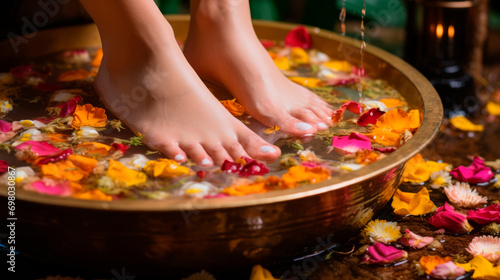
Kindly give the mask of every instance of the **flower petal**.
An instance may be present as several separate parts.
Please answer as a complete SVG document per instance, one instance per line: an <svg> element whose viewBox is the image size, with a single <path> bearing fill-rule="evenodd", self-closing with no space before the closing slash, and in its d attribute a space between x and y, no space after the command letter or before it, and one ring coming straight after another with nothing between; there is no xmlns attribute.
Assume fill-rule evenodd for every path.
<svg viewBox="0 0 500 280"><path fill-rule="evenodd" d="M365 149L371 151L371 142L369 138L361 134L356 133L352 132L349 136L334 136L332 140L332 146L338 151L342 153L354 153L360 150Z"/></svg>
<svg viewBox="0 0 500 280"><path fill-rule="evenodd" d="M445 202L445 205L437 209L435 214L430 218L428 220L429 223L438 229L443 228L447 231L453 233L466 233L471 232L473 228L468 222L465 216L459 213L455 212L452 206Z"/></svg>
<svg viewBox="0 0 500 280"><path fill-rule="evenodd" d="M429 213L435 210L436 208L435 204L430 200L429 194L427 188L423 187L418 193L403 192L398 189L395 194L393 198L392 206L395 214L403 216L408 215L421 215Z"/></svg>
<svg viewBox="0 0 500 280"><path fill-rule="evenodd" d="M494 174L490 168L485 166L484 162L479 156L475 156L472 163L469 167L460 166L452 170L450 173L452 175L458 180L462 182L475 183L482 183L490 181L494 176Z"/></svg>
<svg viewBox="0 0 500 280"><path fill-rule="evenodd" d="M481 208L474 211L475 210L469 210L467 213L467 219L471 220L479 224L483 225L491 223L500 223L500 204L496 203L497 204L492 204L484 208Z"/></svg>
<svg viewBox="0 0 500 280"><path fill-rule="evenodd" d="M392 263L401 258L408 256L407 251L399 250L391 246L385 245L376 241L374 244L367 249L367 254L361 259L361 263L372 264L378 264L382 265Z"/></svg>
<svg viewBox="0 0 500 280"><path fill-rule="evenodd" d="M373 108L364 113L358 118L357 123L360 126L365 126L369 124L376 124L378 118L382 116L385 112L384 112L377 108Z"/></svg>
<svg viewBox="0 0 500 280"><path fill-rule="evenodd" d="M298 26L290 31L286 36L284 41L285 45L285 46L294 47L299 47L304 49L308 49L312 47L312 40L310 35L306 28L303 26Z"/></svg>

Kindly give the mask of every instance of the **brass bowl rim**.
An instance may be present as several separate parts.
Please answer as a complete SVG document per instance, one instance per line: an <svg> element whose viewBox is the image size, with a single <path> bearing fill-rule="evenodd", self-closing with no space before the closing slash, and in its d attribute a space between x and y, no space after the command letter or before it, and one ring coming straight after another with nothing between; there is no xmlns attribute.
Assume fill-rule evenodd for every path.
<svg viewBox="0 0 500 280"><path fill-rule="evenodd" d="M443 109L439 96L428 80L419 72L400 58L374 46L368 44L366 52L379 58L393 67L413 83L420 95L423 102L424 114L422 124L418 131L408 142L385 158L356 170L345 174L334 176L330 179L319 183L300 186L292 189L278 190L260 194L254 194L238 197L230 197L202 199L178 197L161 200L127 200L107 201L85 200L68 197L57 197L24 190L17 190L16 199L54 206L116 211L185 211L214 210L240 207L244 207L283 202L321 194L359 183L388 171L393 168L403 164L425 147L437 136L442 121ZM328 39L343 40L343 44L358 48L362 42L355 39L341 36L332 32L320 29L316 27L306 26L307 30L315 36L323 37ZM278 28L289 30L300 25L293 24L258 20L254 20L254 25ZM188 20L189 16L181 15L165 16L171 20ZM7 196L7 188L1 188L0 195ZM75 31L75 27L64 27L59 30L67 29ZM39 32L38 36L51 32L51 30Z"/></svg>

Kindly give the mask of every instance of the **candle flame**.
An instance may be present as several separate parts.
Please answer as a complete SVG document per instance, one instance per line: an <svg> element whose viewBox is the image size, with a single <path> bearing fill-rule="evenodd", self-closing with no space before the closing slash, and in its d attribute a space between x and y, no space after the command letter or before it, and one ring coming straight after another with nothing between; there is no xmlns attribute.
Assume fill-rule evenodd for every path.
<svg viewBox="0 0 500 280"><path fill-rule="evenodd" d="M436 34L438 38L441 38L443 34L443 28L442 24L438 24L436 28Z"/></svg>
<svg viewBox="0 0 500 280"><path fill-rule="evenodd" d="M455 30L453 25L450 25L448 28L448 36L449 38L453 38L455 33Z"/></svg>

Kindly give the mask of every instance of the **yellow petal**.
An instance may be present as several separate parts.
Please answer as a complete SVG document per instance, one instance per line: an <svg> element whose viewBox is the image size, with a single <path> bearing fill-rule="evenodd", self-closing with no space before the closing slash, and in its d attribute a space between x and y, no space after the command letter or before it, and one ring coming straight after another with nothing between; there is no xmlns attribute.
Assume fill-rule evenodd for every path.
<svg viewBox="0 0 500 280"><path fill-rule="evenodd" d="M75 198L91 200L98 200L111 201L112 199L112 197L108 195L97 189L94 189L92 190L80 193L75 194L73 195Z"/></svg>
<svg viewBox="0 0 500 280"><path fill-rule="evenodd" d="M291 51L291 57L292 63L297 65L300 64L305 64L310 62L309 57L309 56L305 50L299 47L293 47Z"/></svg>
<svg viewBox="0 0 500 280"><path fill-rule="evenodd" d="M450 119L451 124L458 129L465 131L483 131L484 129L483 125L478 125L474 124L464 116L457 116Z"/></svg>
<svg viewBox="0 0 500 280"><path fill-rule="evenodd" d="M474 274L472 276L473 279L484 279L489 280L500 279L500 266L496 266L496 267L481 255L476 255L472 260L465 264L456 263L456 265L461 267L468 271L474 270Z"/></svg>
<svg viewBox="0 0 500 280"><path fill-rule="evenodd" d="M252 270L251 277L250 275L250 280L278 280L278 278L274 278L270 272L266 269L259 265L255 265Z"/></svg>
<svg viewBox="0 0 500 280"><path fill-rule="evenodd" d="M187 167L179 165L176 161L168 159L160 159L156 160L148 161L144 167L144 171L150 176L154 177L167 178L167 179L179 176L187 175L191 173L191 170Z"/></svg>
<svg viewBox="0 0 500 280"><path fill-rule="evenodd" d="M290 62L288 58L286 57L278 57L273 59L274 62L277 67L282 70L289 70L290 68Z"/></svg>
<svg viewBox="0 0 500 280"><path fill-rule="evenodd" d="M403 175L403 181L408 182L419 183L427 181L430 177L431 173L425 161L421 155L417 154L406 163L405 168Z"/></svg>
<svg viewBox="0 0 500 280"><path fill-rule="evenodd" d="M147 177L145 173L128 168L121 163L112 159L110 159L109 166L105 175L113 179L116 184L120 186L129 187L134 185L138 185L147 182Z"/></svg>
<svg viewBox="0 0 500 280"><path fill-rule="evenodd" d="M427 188L423 187L418 193L412 193L404 192L397 190L395 195L393 198L392 207L394 208L394 212L399 215L404 216L409 214L414 216L426 214L431 212L435 210L436 208L435 204L430 200L429 194Z"/></svg>
<svg viewBox="0 0 500 280"><path fill-rule="evenodd" d="M353 65L348 62L344 60L334 60L332 61L324 62L323 65L333 70L346 72L351 73L352 71Z"/></svg>
<svg viewBox="0 0 500 280"><path fill-rule="evenodd" d="M430 173L431 174L435 172L443 170L448 171L451 167L451 165L447 163L440 163L433 161L426 161L426 164Z"/></svg>
<svg viewBox="0 0 500 280"><path fill-rule="evenodd" d="M314 78L296 77L289 77L290 80L300 85L308 87L318 87L322 86L322 81L318 79Z"/></svg>
<svg viewBox="0 0 500 280"><path fill-rule="evenodd" d="M500 103L496 103L491 101L489 101L486 106L486 109L489 114L496 115L500 115Z"/></svg>

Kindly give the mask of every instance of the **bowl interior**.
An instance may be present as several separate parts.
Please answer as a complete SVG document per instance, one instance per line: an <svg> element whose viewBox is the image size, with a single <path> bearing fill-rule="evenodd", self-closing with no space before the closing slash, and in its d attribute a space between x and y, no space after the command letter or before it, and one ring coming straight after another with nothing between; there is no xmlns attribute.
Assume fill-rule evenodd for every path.
<svg viewBox="0 0 500 280"><path fill-rule="evenodd" d="M110 202L81 200L69 198L53 197L31 192L18 191L18 199L40 203L71 207L101 209L147 211L174 211L196 209L216 209L246 206L279 202L315 195L358 183L385 172L405 162L431 142L438 132L442 120L443 110L439 97L430 83L415 69L400 59L378 48L368 45L364 57L364 66L369 76L384 79L404 96L410 106L423 112L424 116L421 127L411 140L389 156L359 170L337 176L317 184L305 185L292 189L249 195L242 197L234 197L210 199L202 203L193 203L193 199L181 198L173 198L167 203L160 201L114 201ZM70 27L40 32L31 38L27 44L21 45L17 51L13 48L10 41L0 42L0 56L2 63L1 67L14 66L13 62L69 49L100 47L100 40L96 25L90 25ZM313 27L308 29L312 36L314 47L336 59L347 60L356 66L360 64L360 41L345 37ZM283 40L287 34L295 25L274 22L254 21L254 27L259 38L277 40ZM175 31L176 37L182 41L187 35L189 23L189 16L166 16ZM0 193L6 197L6 189L2 189Z"/></svg>

